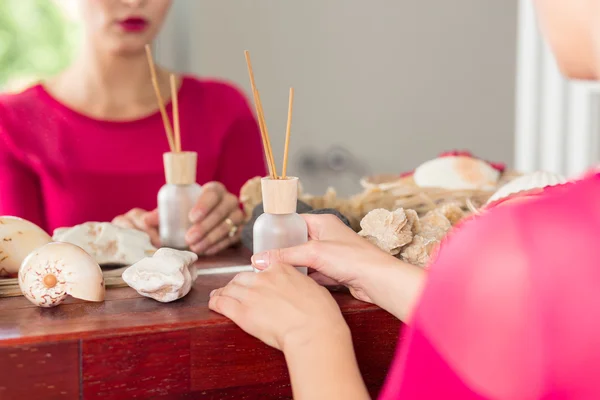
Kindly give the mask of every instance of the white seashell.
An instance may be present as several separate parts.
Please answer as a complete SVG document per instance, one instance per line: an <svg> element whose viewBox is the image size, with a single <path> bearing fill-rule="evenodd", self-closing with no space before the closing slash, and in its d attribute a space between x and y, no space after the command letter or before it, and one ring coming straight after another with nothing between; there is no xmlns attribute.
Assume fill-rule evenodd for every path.
<svg viewBox="0 0 600 400"><path fill-rule="evenodd" d="M53 238L56 241L72 243L82 248L92 256L99 265L131 265L154 253L156 249L151 243L149 235L144 232L135 229L123 228L113 224L105 222L86 222L86 223L67 228L59 228L54 231Z"/></svg>
<svg viewBox="0 0 600 400"><path fill-rule="evenodd" d="M58 305L69 295L79 299L96 302L103 301L105 296L105 289L104 280L101 268L95 260L81 248L69 243L51 242L31 252L24 260L19 270L18 277L19 285L24 296L33 303L41 307L53 307Z"/></svg>
<svg viewBox="0 0 600 400"><path fill-rule="evenodd" d="M123 280L131 287L137 291L140 295L152 298L160 302L170 302L181 298L188 294L197 276L196 270L193 264L199 258L195 253L187 251L183 251L167 248L161 248L151 257L146 257L125 270L122 275Z"/></svg>
<svg viewBox="0 0 600 400"><path fill-rule="evenodd" d="M10 216L0 217L0 277L7 276L16 275L22 262L30 252L52 241L52 239L46 232L36 225L22 218Z"/></svg>
<svg viewBox="0 0 600 400"><path fill-rule="evenodd" d="M440 188L451 190L471 190L475 189L488 190L492 190L497 183L500 177L500 173L490 165L484 161L475 158L463 156L450 156L437 158L426 162L416 168L413 178L416 184L421 187Z"/></svg>
<svg viewBox="0 0 600 400"><path fill-rule="evenodd" d="M544 171L539 171L521 176L507 183L500 188L490 197L486 203L486 205L520 192L545 187L558 185L566 182L567 180L562 175Z"/></svg>

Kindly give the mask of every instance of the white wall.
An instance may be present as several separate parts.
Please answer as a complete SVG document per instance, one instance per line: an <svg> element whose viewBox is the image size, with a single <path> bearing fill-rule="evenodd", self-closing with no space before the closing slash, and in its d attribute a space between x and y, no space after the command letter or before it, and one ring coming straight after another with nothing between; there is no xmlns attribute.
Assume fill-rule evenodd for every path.
<svg viewBox="0 0 600 400"><path fill-rule="evenodd" d="M530 172L538 170L544 170L565 175L570 178L578 176L600 161L600 113L598 107L600 103L600 86L596 83L581 81L569 81L559 72L554 56L539 30L532 0L519 0L518 42L516 100L517 105L515 139L515 165L520 171Z"/></svg>
<svg viewBox="0 0 600 400"><path fill-rule="evenodd" d="M513 163L514 101L517 0L310 0L294 1L272 0L233 1L215 0L175 0L170 20L158 45L159 57L166 63L200 75L225 77L241 85L248 93L249 85L243 50L250 50L275 150L282 149L289 85L295 86L296 94L291 161L291 172L301 174L305 185L313 192L323 191L330 183L344 192L355 190L358 177L348 173L320 172L315 176L297 166L305 152L326 151L331 146L342 145L367 165L372 172L399 172L410 169L446 149L467 148L483 157Z"/></svg>

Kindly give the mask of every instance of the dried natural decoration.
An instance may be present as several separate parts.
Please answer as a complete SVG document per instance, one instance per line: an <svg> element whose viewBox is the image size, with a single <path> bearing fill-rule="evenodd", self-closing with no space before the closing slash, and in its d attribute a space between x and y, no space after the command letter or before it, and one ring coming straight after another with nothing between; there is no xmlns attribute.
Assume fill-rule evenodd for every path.
<svg viewBox="0 0 600 400"><path fill-rule="evenodd" d="M415 231L419 229L418 216L414 210L410 210L398 209L394 211L390 211L383 209L376 209L369 213L360 223L362 229L359 234L383 250L393 255L397 255L400 251L402 247L410 243L413 239L413 228Z"/></svg>
<svg viewBox="0 0 600 400"><path fill-rule="evenodd" d="M378 175L362 178L361 183L364 189L362 192L348 198L338 197L335 189L329 188L323 196L317 196L299 193L299 199L314 209L327 208L335 209L346 217L354 230L383 250L415 265L426 266L432 253L454 224L483 207L497 189L519 177L520 173L508 170L502 165L488 163L490 168L482 161L473 157L467 152L453 152L440 155L449 159L436 162L437 167L432 169L436 176L426 177L426 181L444 181L438 175L443 174L443 168L438 167L454 162L459 168L452 172L454 181L453 187L462 189L448 189L436 187L424 187L417 185L413 172L401 175ZM247 183L242 190L241 200L248 214L261 202L260 178L254 178ZM427 168L421 168L417 177L422 181ZM471 184L475 181L480 182L476 185Z"/></svg>
<svg viewBox="0 0 600 400"><path fill-rule="evenodd" d="M423 267L427 265L433 252L453 226L467 215L459 205L450 203L441 206L429 212L420 218L414 210L407 210L400 208L393 211L382 209L376 209L368 213L360 223L362 228L359 234L384 251L401 259L406 262Z"/></svg>
<svg viewBox="0 0 600 400"><path fill-rule="evenodd" d="M394 177L388 175L367 177L360 181L365 190L348 198L338 197L335 189L330 188L321 196L299 193L299 199L315 209L326 208L334 208L347 217L353 229L357 232L361 230L360 222L370 211L380 208L388 210L394 210L400 208L416 211L419 216L423 216L428 212L437 208L450 204L457 206L464 212L469 212L484 205L497 188L513 180L522 174L507 170L502 173L496 187L491 190L450 190L438 188L425 188L417 186L412 176ZM262 200L260 190L260 178L256 177L247 182L242 189L240 199L248 216L252 211Z"/></svg>
<svg viewBox="0 0 600 400"><path fill-rule="evenodd" d="M240 191L240 202L242 203L246 218L248 221L251 217L253 211L258 204L262 203L261 177L257 176L247 181L242 187Z"/></svg>

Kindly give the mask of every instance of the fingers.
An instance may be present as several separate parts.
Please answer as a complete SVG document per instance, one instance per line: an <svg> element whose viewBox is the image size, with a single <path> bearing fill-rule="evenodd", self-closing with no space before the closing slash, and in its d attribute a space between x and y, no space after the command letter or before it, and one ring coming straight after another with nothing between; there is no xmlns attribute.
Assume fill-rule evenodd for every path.
<svg viewBox="0 0 600 400"><path fill-rule="evenodd" d="M227 193L225 188L221 183L215 182L209 182L203 186L201 194L194 208L190 211L189 218L192 223L196 223L210 215L214 208L219 205L224 194Z"/></svg>
<svg viewBox="0 0 600 400"><path fill-rule="evenodd" d="M315 272L309 275L314 281L323 286L340 286L341 284L335 280L328 277L319 272Z"/></svg>
<svg viewBox="0 0 600 400"><path fill-rule="evenodd" d="M205 252L206 255L211 256L217 254L223 250L239 242L241 235L241 225L233 236L229 236L228 233L226 237L216 244L215 244L208 248Z"/></svg>
<svg viewBox="0 0 600 400"><path fill-rule="evenodd" d="M158 210L156 209L150 212L149 212L145 215L143 219L146 225L150 227L154 227L158 228L159 224L159 219Z"/></svg>
<svg viewBox="0 0 600 400"><path fill-rule="evenodd" d="M222 292L213 292L211 295L208 306L212 310L221 314L235 322L244 314L244 307L242 303L238 300L232 297L222 295Z"/></svg>
<svg viewBox="0 0 600 400"><path fill-rule="evenodd" d="M232 228L229 224L224 221L229 217L235 226L239 226L243 222L244 216L238 206L238 202L234 195L229 194L222 199L220 204L211 211L209 215L204 218L198 223L194 224L186 234L186 240L193 252L202 253L228 235Z"/></svg>
<svg viewBox="0 0 600 400"><path fill-rule="evenodd" d="M306 243L298 246L286 248L270 250L266 252L256 254L252 256L252 263L258 270L263 270L274 264L279 263L288 264L296 266L303 266L312 268L318 270L319 265L318 264L319 259L318 256L323 246L323 242L315 241L310 241Z"/></svg>
<svg viewBox="0 0 600 400"><path fill-rule="evenodd" d="M308 229L309 238L313 240L332 240L338 237L340 233L354 232L343 223L337 216L330 214L303 214L302 216L306 221Z"/></svg>
<svg viewBox="0 0 600 400"><path fill-rule="evenodd" d="M122 228L135 229L133 222L123 215L121 215L116 217L110 222L113 224Z"/></svg>
<svg viewBox="0 0 600 400"><path fill-rule="evenodd" d="M242 306L242 304L246 298L250 288L254 285L258 277L256 273L252 272L243 272L238 274L224 287L214 290L210 293L209 308L224 315L233 320L234 320L238 311Z"/></svg>
<svg viewBox="0 0 600 400"><path fill-rule="evenodd" d="M147 221L152 222L153 217L151 214L155 213L158 221L158 214L154 211L150 213L140 208L134 208L124 215L114 218L112 222L116 225L124 228L135 229L142 231L148 234L153 245L158 246L160 245L160 240L158 230L158 222L154 225L147 222Z"/></svg>

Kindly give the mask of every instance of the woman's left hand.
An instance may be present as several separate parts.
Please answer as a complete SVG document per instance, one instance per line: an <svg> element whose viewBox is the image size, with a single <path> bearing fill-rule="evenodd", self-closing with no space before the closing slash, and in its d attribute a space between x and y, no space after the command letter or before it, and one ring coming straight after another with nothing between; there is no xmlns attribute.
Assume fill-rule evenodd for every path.
<svg viewBox="0 0 600 400"><path fill-rule="evenodd" d="M240 208L238 198L227 191L223 184L216 182L209 182L202 186L202 192L196 204L189 214L189 219L193 224L186 234L186 241L192 251L199 255L213 255L239 241L242 225L244 221L244 214ZM151 219L158 225L158 213L156 209L152 214Z"/></svg>
<svg viewBox="0 0 600 400"><path fill-rule="evenodd" d="M304 275L288 264L275 263L260 273L250 272L240 273L226 286L212 292L209 303L209 308L229 318L249 334L256 337L268 345L283 351L289 348L303 347L313 340L319 340L328 335L336 337L349 335L349 331L336 302L328 291L310 278Z"/></svg>
<svg viewBox="0 0 600 400"><path fill-rule="evenodd" d="M191 251L200 254L213 255L239 241L241 231L240 227L244 221L244 214L240 208L238 198L227 191L224 185L218 182L210 182L202 186L202 193L195 206L190 212L189 217L193 224L186 234L186 239Z"/></svg>

